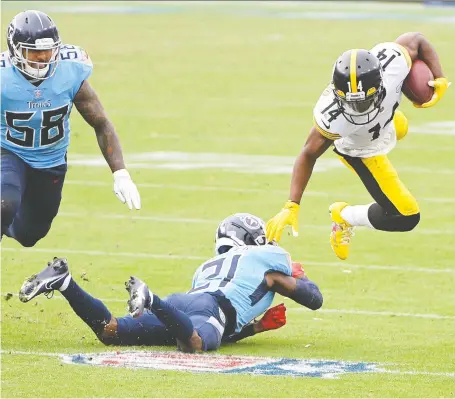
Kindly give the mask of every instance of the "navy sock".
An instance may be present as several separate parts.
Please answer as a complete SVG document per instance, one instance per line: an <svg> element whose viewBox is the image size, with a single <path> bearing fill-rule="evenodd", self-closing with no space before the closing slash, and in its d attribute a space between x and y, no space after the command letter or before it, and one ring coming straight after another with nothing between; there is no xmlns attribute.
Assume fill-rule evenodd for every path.
<svg viewBox="0 0 455 399"><path fill-rule="evenodd" d="M69 285L61 294L65 297L76 314L97 334L101 333L103 330L105 325L109 323L111 319L111 314L104 304L98 299L94 298L77 285L77 283L71 278Z"/></svg>
<svg viewBox="0 0 455 399"><path fill-rule="evenodd" d="M186 314L179 310L169 303L161 299L157 296L153 294L153 302L150 309L166 327L175 338L185 343L189 341L193 333L194 328L190 318Z"/></svg>

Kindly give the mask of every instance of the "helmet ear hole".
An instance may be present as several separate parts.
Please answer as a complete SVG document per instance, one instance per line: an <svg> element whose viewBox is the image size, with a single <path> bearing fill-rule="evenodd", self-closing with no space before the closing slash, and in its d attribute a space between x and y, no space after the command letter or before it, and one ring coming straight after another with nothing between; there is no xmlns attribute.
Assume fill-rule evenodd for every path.
<svg viewBox="0 0 455 399"><path fill-rule="evenodd" d="M224 245L219 247L218 246L218 251L216 251L220 254L223 254L229 251L232 247L233 246Z"/></svg>

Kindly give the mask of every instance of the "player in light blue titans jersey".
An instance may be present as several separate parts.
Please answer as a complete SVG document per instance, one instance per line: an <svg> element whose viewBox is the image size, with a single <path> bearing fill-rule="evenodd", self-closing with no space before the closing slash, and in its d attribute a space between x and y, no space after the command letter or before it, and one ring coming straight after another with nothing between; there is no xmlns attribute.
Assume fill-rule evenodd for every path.
<svg viewBox="0 0 455 399"><path fill-rule="evenodd" d="M14 238L24 246L32 246L47 234L58 211L61 200L61 193L67 168L66 155L70 139L70 127L69 118L73 103L86 121L95 131L100 149L113 173L114 181L114 192L121 201L128 204L129 208L140 209L140 196L125 166L118 137L97 96L87 80L92 72L93 65L86 52L78 46L62 45L57 27L49 16L39 11L29 10L15 16L8 27L7 36L8 50L0 55L1 101L0 141L1 149L1 234Z"/></svg>
<svg viewBox="0 0 455 399"><path fill-rule="evenodd" d="M69 118L74 99L82 84L91 75L93 68L92 62L85 51L79 47L70 45L61 45L60 50L60 59L58 67L52 77L41 80L39 85L33 85L32 78L27 79L20 70L13 65L8 52L1 53L2 103L1 128L1 148L17 155L31 167L37 169L47 169L59 166L66 163L66 154L70 139L70 127Z"/></svg>
<svg viewBox="0 0 455 399"><path fill-rule="evenodd" d="M236 310L236 332L240 332L243 327L256 317L264 312L269 308L273 301L275 293L269 290L264 276L271 272L279 272L287 276L292 276L292 264L289 253L280 247L272 245L264 245L262 246L246 246L234 247L226 253L217 256L199 267L193 278L193 286L189 293L212 292L221 292L231 303Z"/></svg>
<svg viewBox="0 0 455 399"><path fill-rule="evenodd" d="M162 322L175 338L181 350L191 352L217 349L223 340L227 341L232 334L238 339L251 334L252 324L248 324L265 311L272 303L275 293L291 298L296 302L313 310L317 310L322 306L323 298L318 286L307 278L300 264L292 262L289 253L273 244L267 242L265 236L265 223L259 218L251 214L242 213L232 215L221 222L216 233L216 257L209 260L199 267L194 276L192 289L187 294L172 294L164 300L151 292L145 283L134 276L125 284L130 295L129 306L130 312L134 317L141 316L145 308L150 311Z"/></svg>
<svg viewBox="0 0 455 399"><path fill-rule="evenodd" d="M69 303L74 311L93 331L102 343L109 345L167 345L178 344L183 351L216 350L222 342L234 342L263 332L280 328L286 324L286 309L283 303L267 310L261 319L246 323L265 311L272 301L275 292L291 298L298 303L315 310L321 306L323 299L318 287L307 278L300 264L290 262L289 254L276 246L266 245L264 223L258 218L249 214L235 214L225 219L217 228L215 250L218 256L204 263L195 274L192 290L188 293L173 294L163 299L153 294L140 279L133 277L125 284L130 296L128 303L131 315L123 317L114 317L100 300L93 297L79 286L72 277L66 259L54 258L45 269L26 279L19 292L19 300L27 302L42 294L48 294L57 289Z"/></svg>
<svg viewBox="0 0 455 399"><path fill-rule="evenodd" d="M206 292L220 292L230 301L236 311L236 332L240 332L245 325L269 308L273 301L275 292L271 290L266 278L266 275L276 272L283 276L293 276L293 269L290 254L282 248L273 243L267 244L265 236L265 225L261 219L249 214L236 214L229 217L222 222L217 230L216 238L217 248L215 253L220 254L199 267L193 276L193 286L189 293Z"/></svg>

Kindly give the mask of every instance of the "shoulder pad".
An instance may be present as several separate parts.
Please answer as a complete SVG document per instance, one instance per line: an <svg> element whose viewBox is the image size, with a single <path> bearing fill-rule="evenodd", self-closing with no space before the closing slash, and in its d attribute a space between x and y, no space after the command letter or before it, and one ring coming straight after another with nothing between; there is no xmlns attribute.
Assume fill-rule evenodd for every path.
<svg viewBox="0 0 455 399"><path fill-rule="evenodd" d="M76 63L85 64L91 66L93 66L92 62L86 51L82 48L78 46L72 45L62 45L60 52L60 60L63 61L78 62Z"/></svg>
<svg viewBox="0 0 455 399"><path fill-rule="evenodd" d="M315 126L319 133L331 140L336 140L341 137L336 128L336 120L343 117L342 116L337 106L332 90L332 85L329 85L323 92L315 106L313 114Z"/></svg>
<svg viewBox="0 0 455 399"><path fill-rule="evenodd" d="M404 66L408 67L409 70L412 65L412 62L409 54L406 48L395 42L383 42L385 43L380 43L373 47L370 51L376 56L377 56L382 65L384 72L386 72L388 67L391 63L395 64L399 63Z"/></svg>
<svg viewBox="0 0 455 399"><path fill-rule="evenodd" d="M382 66L384 78L384 83L387 90L397 90L398 87L401 90L402 83L407 76L412 65L411 59L407 50L396 42L385 42L377 45L370 51L377 56Z"/></svg>

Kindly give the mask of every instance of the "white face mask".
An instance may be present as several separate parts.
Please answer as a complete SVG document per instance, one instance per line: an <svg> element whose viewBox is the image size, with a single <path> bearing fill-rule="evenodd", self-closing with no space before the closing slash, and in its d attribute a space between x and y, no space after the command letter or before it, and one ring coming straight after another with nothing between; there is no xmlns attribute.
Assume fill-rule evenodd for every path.
<svg viewBox="0 0 455 399"><path fill-rule="evenodd" d="M55 71L58 64L60 48L61 41L55 42L49 38L44 39L37 39L35 45L30 45L21 43L14 47L14 54L13 63L20 68L23 73L32 78L42 80L46 79L52 76ZM34 65L41 65L41 67L37 68L30 66L28 59L28 50L52 50L52 55L49 62L41 63L30 62ZM52 65L52 70L50 70ZM25 55L22 53L25 52Z"/></svg>
<svg viewBox="0 0 455 399"><path fill-rule="evenodd" d="M45 77L49 70L49 63L45 63L47 64L42 68L35 68L31 67L27 62L25 65L24 72L28 75L35 78L41 79Z"/></svg>

